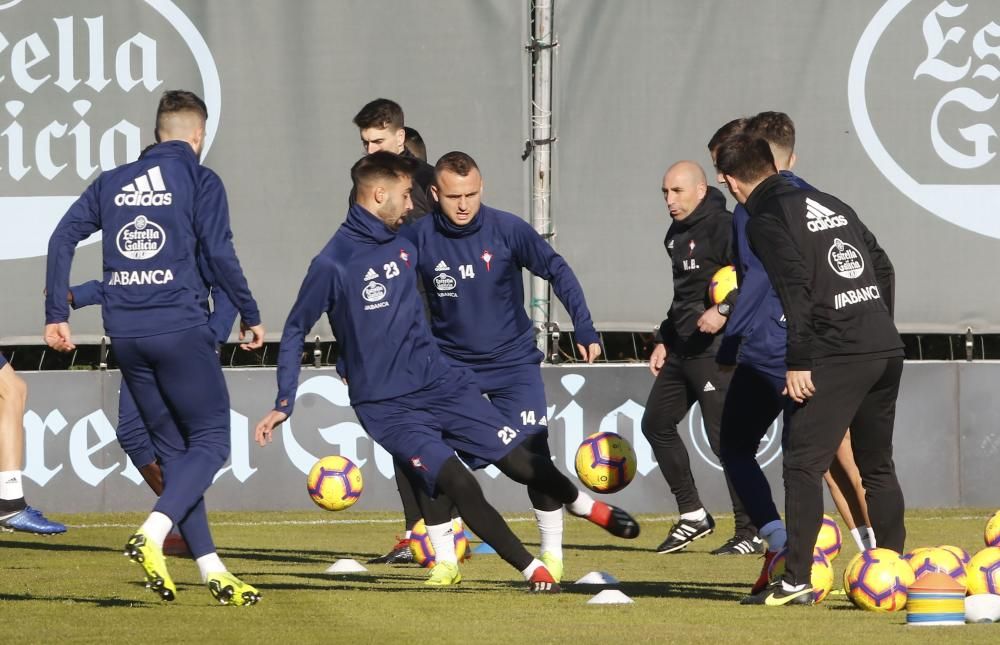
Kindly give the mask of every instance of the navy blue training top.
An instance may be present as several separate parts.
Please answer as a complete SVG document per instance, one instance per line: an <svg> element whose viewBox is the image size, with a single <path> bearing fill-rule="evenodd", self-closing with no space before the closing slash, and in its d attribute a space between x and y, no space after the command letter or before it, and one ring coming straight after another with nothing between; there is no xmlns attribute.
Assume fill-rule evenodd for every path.
<svg viewBox="0 0 1000 645"><path fill-rule="evenodd" d="M599 342L580 283L566 261L525 221L513 214L482 205L477 215L465 226L456 226L439 210L402 228L400 233L415 242L419 253L418 270L425 286L432 318L432 331L446 355L463 363L493 365L539 363L543 357L536 345L533 326L525 310L522 272L524 268L550 282L556 295L570 313L578 342L585 345Z"/></svg>
<svg viewBox="0 0 1000 645"><path fill-rule="evenodd" d="M737 258L736 267L738 276L739 290L735 307L724 329L725 336L740 339L737 362L754 367L763 372L781 379L785 378L787 368L785 360L787 340L787 327L782 304L761 262L751 248L746 230L750 216L742 204L738 204L734 210L733 223L733 239ZM812 189L809 184L789 171L781 171L781 175L787 178L798 187ZM719 361L729 365L734 357L722 355L735 346L724 342L720 351Z"/></svg>
<svg viewBox="0 0 1000 645"><path fill-rule="evenodd" d="M428 327L416 283L416 249L410 241L392 231L377 217L355 203L348 212L346 220L311 263L285 324L280 345L277 374L278 394L274 409L290 415L294 406L305 336L325 311L342 352L339 368L347 379L351 404L380 401L408 394L428 387L445 374L449 367Z"/></svg>
<svg viewBox="0 0 1000 645"><path fill-rule="evenodd" d="M209 289L199 267L200 256L214 276L214 282L226 293L248 326L260 324L260 316L233 247L226 193L219 176L200 164L189 143L170 140L155 146L136 161L102 173L70 208L59 223L49 240L46 283L46 324L63 322L69 319L68 293L70 268L77 244L98 230L102 231L104 301L102 311L106 333L112 337L139 337L178 331L207 323Z"/></svg>

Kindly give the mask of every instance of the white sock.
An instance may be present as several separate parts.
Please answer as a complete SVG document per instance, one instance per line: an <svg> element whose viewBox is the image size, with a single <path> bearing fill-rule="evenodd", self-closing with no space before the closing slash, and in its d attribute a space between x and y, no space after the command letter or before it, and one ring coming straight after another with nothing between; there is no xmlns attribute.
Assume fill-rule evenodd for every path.
<svg viewBox="0 0 1000 645"><path fill-rule="evenodd" d="M412 531L410 530L406 530L404 535L404 539L410 539L412 536Z"/></svg>
<svg viewBox="0 0 1000 645"><path fill-rule="evenodd" d="M143 532L149 540L161 548L166 537L169 533L173 525L172 520L164 514L159 512L152 512L142 525L139 530Z"/></svg>
<svg viewBox="0 0 1000 645"><path fill-rule="evenodd" d="M0 471L0 500L17 500L24 497L22 485L21 470L13 470L11 471Z"/></svg>
<svg viewBox="0 0 1000 645"><path fill-rule="evenodd" d="M782 587L784 591L789 593L801 591L807 588L807 584L791 585L787 581L782 580Z"/></svg>
<svg viewBox="0 0 1000 645"><path fill-rule="evenodd" d="M543 554L547 552L557 558L562 559L563 514L563 508L552 511L545 511L534 509L540 535L540 549Z"/></svg>
<svg viewBox="0 0 1000 645"><path fill-rule="evenodd" d="M864 551L868 549L867 545L865 543L867 539L867 527L857 527L849 530L859 550ZM862 531L864 531L864 537L862 537Z"/></svg>
<svg viewBox="0 0 1000 645"><path fill-rule="evenodd" d="M212 552L195 559L201 575L202 582L206 582L208 574L226 572L227 569L216 552Z"/></svg>
<svg viewBox="0 0 1000 645"><path fill-rule="evenodd" d="M698 509L698 510L681 514L680 519L689 521L698 522L704 520L707 516L707 511L703 508Z"/></svg>
<svg viewBox="0 0 1000 645"><path fill-rule="evenodd" d="M595 501L595 500L583 491L578 491L578 496L574 501L567 505L572 514L581 517L588 517L592 511Z"/></svg>
<svg viewBox="0 0 1000 645"><path fill-rule="evenodd" d="M445 562L449 562L457 565L457 558L454 541L454 532L452 522L449 520L448 522L436 525L429 525L426 527L428 536L435 552L435 561L438 563Z"/></svg>
<svg viewBox="0 0 1000 645"><path fill-rule="evenodd" d="M521 572L526 580L530 580L534 572L539 568L545 567L541 561L536 558Z"/></svg>
<svg viewBox="0 0 1000 645"><path fill-rule="evenodd" d="M877 548L877 544L874 529L871 527L866 527L867 531L868 539L868 548L871 549Z"/></svg>
<svg viewBox="0 0 1000 645"><path fill-rule="evenodd" d="M781 520L773 520L760 529L759 534L767 543L767 551L777 552L785 546L787 539L787 533L784 525Z"/></svg>

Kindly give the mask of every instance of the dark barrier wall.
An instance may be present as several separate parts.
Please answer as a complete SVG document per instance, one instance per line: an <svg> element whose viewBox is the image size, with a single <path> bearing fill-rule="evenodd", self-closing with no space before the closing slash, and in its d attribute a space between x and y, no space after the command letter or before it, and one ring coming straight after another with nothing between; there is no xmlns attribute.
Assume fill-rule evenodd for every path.
<svg viewBox="0 0 1000 645"><path fill-rule="evenodd" d="M273 369L226 370L232 401L232 455L208 494L212 509L293 509L313 507L305 491L305 474L320 455L343 454L361 465L366 487L357 508L370 510L399 509L390 457L366 436L348 405L346 388L332 369L304 369L295 415L267 449L252 443L253 425L272 406L275 389ZM999 363L910 363L905 368L896 422L896 464L909 507L995 506L1000 488L1000 432L995 421L1000 415L1000 403L990 390L1000 377ZM115 442L118 373L24 373L30 389L29 409L25 416L27 496L31 503L55 512L111 511L148 509L152 496ZM575 448L586 435L601 430L616 431L628 438L636 449L638 473L632 484L613 498L637 512L676 513L676 507L639 426L652 376L644 366L602 366L577 369L557 367L542 368L549 401L550 444L557 465L572 476ZM702 498L713 512L731 512L718 461L710 452L697 408L680 424ZM488 497L504 511L527 511L530 505L523 489L489 468L479 474ZM761 446L760 457L780 502L780 433L777 423Z"/></svg>
<svg viewBox="0 0 1000 645"><path fill-rule="evenodd" d="M887 249L897 268L896 318L903 332L1000 332L1000 303L978 279L993 275L1000 234L997 151L1000 2L944 0L715 0L711 2L554 0L555 26L553 189L554 244L579 274L599 329L647 330L664 317L671 291L662 239L668 223L659 185L665 169L672 161L691 158L709 166L705 143L717 127L735 117L772 109L787 111L798 125L799 174L853 205ZM184 87L204 94L211 113L206 161L228 185L236 243L271 337L276 339L308 262L344 217L349 168L362 152L352 118L361 105L378 95L398 99L426 140L431 159L456 148L476 156L486 177L485 202L524 215L529 203L528 164L520 158L528 134L529 0L426 1L366 0L175 0L0 0L0 286L0 344L39 343L46 239L62 212L102 170L132 159L152 138L154 106L163 89ZM79 250L73 277L82 281L100 275L99 248L92 244ZM78 340L93 340L102 333L96 310L73 315ZM316 331L330 337L325 321Z"/></svg>

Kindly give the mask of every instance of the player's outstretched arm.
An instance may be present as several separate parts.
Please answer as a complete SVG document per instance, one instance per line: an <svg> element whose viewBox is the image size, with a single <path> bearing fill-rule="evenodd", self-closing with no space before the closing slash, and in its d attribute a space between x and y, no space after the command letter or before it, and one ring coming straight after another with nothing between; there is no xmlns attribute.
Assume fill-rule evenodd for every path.
<svg viewBox="0 0 1000 645"><path fill-rule="evenodd" d="M263 447L272 441L274 432L277 427L289 417L286 413L275 410L271 410L264 418L259 421L255 429L255 439L259 446Z"/></svg>

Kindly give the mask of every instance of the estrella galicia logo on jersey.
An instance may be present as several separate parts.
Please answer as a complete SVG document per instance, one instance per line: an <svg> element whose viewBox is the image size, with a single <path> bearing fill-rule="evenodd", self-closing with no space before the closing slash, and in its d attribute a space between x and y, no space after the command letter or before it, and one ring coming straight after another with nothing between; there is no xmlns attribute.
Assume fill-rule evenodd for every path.
<svg viewBox="0 0 1000 645"><path fill-rule="evenodd" d="M222 107L221 81L212 53L195 24L170 0L98 0L56 3L0 1L0 47L5 62L1 73L0 128L3 153L0 171L0 260L45 256L51 232L85 187L101 172L137 160L144 143L153 139L151 107L166 88L183 87L197 92L206 102L208 114L202 156L209 152L218 129ZM118 204L148 207L166 204L168 195L114 187ZM100 234L89 237L83 244L100 241Z"/></svg>
<svg viewBox="0 0 1000 645"><path fill-rule="evenodd" d="M365 287L362 292L363 298L368 302L375 303L383 300L387 293L386 287L382 284L371 280Z"/></svg>
<svg viewBox="0 0 1000 645"><path fill-rule="evenodd" d="M805 199L806 207L807 227L810 232L816 232L846 226L848 223L846 217L842 215L838 215L832 210L810 198Z"/></svg>
<svg viewBox="0 0 1000 645"><path fill-rule="evenodd" d="M831 268L840 276L849 279L854 279L861 275L864 269L864 261L863 257L856 247L837 238L828 251L828 262Z"/></svg>
<svg viewBox="0 0 1000 645"><path fill-rule="evenodd" d="M166 235L163 228L143 215L139 215L135 219L124 226L118 232L116 241L119 252L125 257L135 260L146 260L157 255L164 246L166 241Z"/></svg>
<svg viewBox="0 0 1000 645"><path fill-rule="evenodd" d="M122 187L120 192L114 197L114 203L119 206L167 206L172 204L172 193L168 191L164 183L159 166L155 166L136 178L130 183Z"/></svg>
<svg viewBox="0 0 1000 645"><path fill-rule="evenodd" d="M888 0L876 13L860 37L851 62L847 85L850 114L860 142L880 172L904 195L938 217L970 231L1000 239L1000 218L996 218L996 204L1000 202L1000 161L997 157L997 126L1000 121L1000 96L996 83L1000 76L1000 48L996 45L1000 32L1000 5L996 2L969 2L965 0ZM906 95L906 110L899 110L899 96Z"/></svg>
<svg viewBox="0 0 1000 645"><path fill-rule="evenodd" d="M457 285L457 281L451 276L444 273L440 273L435 277L433 281L436 289L441 292L453 291Z"/></svg>

